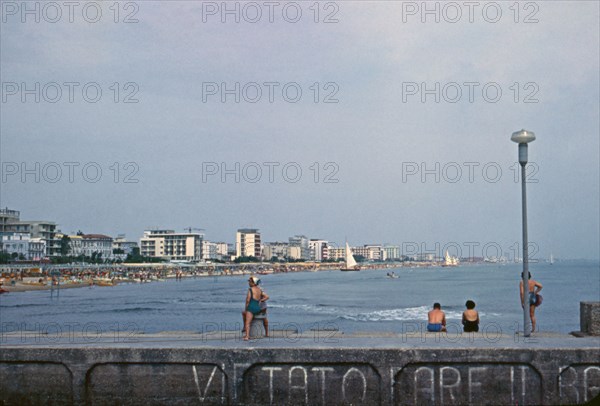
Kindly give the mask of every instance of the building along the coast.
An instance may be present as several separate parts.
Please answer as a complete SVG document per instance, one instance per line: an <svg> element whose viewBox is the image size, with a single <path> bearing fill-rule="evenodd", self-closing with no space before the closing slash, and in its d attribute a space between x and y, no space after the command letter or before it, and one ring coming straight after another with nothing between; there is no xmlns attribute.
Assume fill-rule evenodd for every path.
<svg viewBox="0 0 600 406"><path fill-rule="evenodd" d="M290 258L302 260L311 260L310 251L309 240L306 236L302 235L296 235L292 237L289 237L289 250L288 255Z"/></svg>
<svg viewBox="0 0 600 406"><path fill-rule="evenodd" d="M400 260L401 258L401 251L399 246L395 246L387 245L382 248L382 256L383 254L382 260Z"/></svg>
<svg viewBox="0 0 600 406"><path fill-rule="evenodd" d="M112 247L113 257L119 259L123 260L128 257L126 255L132 254L134 249L138 247L138 243L134 241L127 241L124 234L122 234L117 236L112 242Z"/></svg>
<svg viewBox="0 0 600 406"><path fill-rule="evenodd" d="M236 235L236 257L252 257L261 258L261 235L257 229L242 228L244 229L238 229Z"/></svg>
<svg viewBox="0 0 600 406"><path fill-rule="evenodd" d="M380 245L366 245L363 247L365 247L367 251L367 255L365 256L368 260L375 261L379 261L383 260L383 247Z"/></svg>
<svg viewBox="0 0 600 406"><path fill-rule="evenodd" d="M228 254L228 247L227 243L221 242L212 242L204 240L202 243L202 259L206 261L207 260L228 260L231 258Z"/></svg>
<svg viewBox="0 0 600 406"><path fill-rule="evenodd" d="M44 241L45 245L45 257L52 257L60 255L60 245L55 238L56 234L56 223L48 221L25 221L20 219L20 212L16 210L6 209L0 209L0 231L3 235L14 234L11 239L18 239L17 234L29 233L29 238L38 238Z"/></svg>
<svg viewBox="0 0 600 406"><path fill-rule="evenodd" d="M345 257L345 248L343 247L337 247L329 246L328 251L329 260L330 259L335 260L344 259Z"/></svg>
<svg viewBox="0 0 600 406"><path fill-rule="evenodd" d="M324 240L316 239L311 239L309 242L310 256L310 260L319 262L327 260L329 257L329 245L328 241Z"/></svg>
<svg viewBox="0 0 600 406"><path fill-rule="evenodd" d="M289 252L289 244L285 242L272 242L264 244L263 249L263 254L265 259L269 260L273 259L282 260L286 259L289 255L288 250Z"/></svg>
<svg viewBox="0 0 600 406"><path fill-rule="evenodd" d="M1 250L17 259L23 260L30 259L30 233L22 233L14 232L12 233L0 233L0 244Z"/></svg>
<svg viewBox="0 0 600 406"><path fill-rule="evenodd" d="M20 212L16 210L13 210L6 208L0 210L0 233L5 233L13 231L10 226L11 224L19 222L20 216Z"/></svg>
<svg viewBox="0 0 600 406"><path fill-rule="evenodd" d="M168 260L190 261L195 262L202 260L202 247L203 235L199 233L177 233L173 230L145 230L143 236L140 240L140 252L142 256L160 258Z"/></svg>

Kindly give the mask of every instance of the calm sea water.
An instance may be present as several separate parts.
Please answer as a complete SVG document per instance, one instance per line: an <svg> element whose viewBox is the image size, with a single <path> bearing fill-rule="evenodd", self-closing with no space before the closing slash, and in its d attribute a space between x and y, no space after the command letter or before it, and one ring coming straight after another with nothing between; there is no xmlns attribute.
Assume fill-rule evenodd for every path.
<svg viewBox="0 0 600 406"><path fill-rule="evenodd" d="M325 329L335 327L344 332L370 331L401 332L409 323L422 322L434 302L440 302L449 322L458 325L467 298L475 301L484 328L510 334L523 323L518 290L521 264L494 265L490 264L444 268L399 268L394 270L400 279L386 278L387 270L352 272L335 271L279 274L262 276L263 288L271 297L269 304L269 319L272 325L281 328L297 328L303 331L316 328ZM99 287L61 290L59 294L49 291L35 291L0 295L0 321L3 331L11 331L19 324L19 329L38 330L46 328L53 332L59 326L63 331L87 329L91 331L109 331L113 329L150 333L164 331L206 331L216 323L229 330L238 329L247 288L247 276L209 277L142 284L122 284L115 287ZM579 329L579 301L600 301L600 263L580 261L530 265L532 276L543 284L543 305L537 309L538 324L541 330L567 333Z"/></svg>

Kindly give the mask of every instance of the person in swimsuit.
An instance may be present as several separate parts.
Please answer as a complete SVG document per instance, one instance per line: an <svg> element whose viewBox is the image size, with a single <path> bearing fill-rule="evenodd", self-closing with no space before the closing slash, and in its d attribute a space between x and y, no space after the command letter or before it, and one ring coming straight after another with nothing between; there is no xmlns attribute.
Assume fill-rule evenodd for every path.
<svg viewBox="0 0 600 406"><path fill-rule="evenodd" d="M467 310L463 312L462 319L463 328L464 332L479 332L479 317L478 312L474 309L476 305L474 301L468 300L465 305Z"/></svg>
<svg viewBox="0 0 600 406"><path fill-rule="evenodd" d="M536 326L535 309L537 304L537 297L538 293L542 290L542 285L538 282L532 279L531 274L529 272L528 291L528 295L527 300L529 303L530 312L530 316L532 324L532 332L535 332ZM522 278L519 286L520 290L521 305L523 309L524 305L525 307L524 301L525 302L523 283ZM520 277L523 278L523 272Z"/></svg>
<svg viewBox="0 0 600 406"><path fill-rule="evenodd" d="M438 303L434 303L433 310L429 311L428 316L428 320L427 331L432 332L446 332L446 324L445 313L441 309L441 305Z"/></svg>
<svg viewBox="0 0 600 406"><path fill-rule="evenodd" d="M263 301L263 294L262 290L258 286L260 279L254 276L249 278L248 282L249 284L249 289L246 298L245 309L242 313L244 324L244 340L249 340L249 335L251 323L254 316L259 314L262 310L260 305L260 301Z"/></svg>

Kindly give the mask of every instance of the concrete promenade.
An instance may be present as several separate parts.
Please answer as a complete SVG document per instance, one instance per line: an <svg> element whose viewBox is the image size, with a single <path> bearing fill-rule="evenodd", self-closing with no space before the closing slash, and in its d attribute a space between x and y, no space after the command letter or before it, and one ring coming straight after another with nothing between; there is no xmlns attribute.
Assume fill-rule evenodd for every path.
<svg viewBox="0 0 600 406"><path fill-rule="evenodd" d="M377 405L524 404L580 404L600 395L600 337L574 337L570 335L539 333L528 339L519 335L422 333L418 331L402 334L359 333L348 335L335 331L306 332L302 334L281 330L272 332L272 337L243 342L239 331L214 331L202 334L190 332L166 332L154 334L120 334L96 336L77 334L44 337L35 333L9 332L2 335L0 358L0 402L4 404L164 404L320 405L353 404Z"/></svg>

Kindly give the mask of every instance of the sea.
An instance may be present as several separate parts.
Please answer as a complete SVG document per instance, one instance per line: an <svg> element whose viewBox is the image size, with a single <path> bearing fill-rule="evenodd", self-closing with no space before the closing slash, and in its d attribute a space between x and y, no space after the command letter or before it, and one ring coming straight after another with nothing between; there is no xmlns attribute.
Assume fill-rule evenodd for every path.
<svg viewBox="0 0 600 406"><path fill-rule="evenodd" d="M523 317L518 288L522 264L462 264L457 267L412 267L354 272L327 271L287 273L261 275L262 287L269 296L268 311L271 328L306 332L338 330L343 333L398 333L415 331L425 326L427 315L434 302L439 302L446 313L450 331L458 331L466 300L474 300L480 315L482 330L490 334L512 334L522 329ZM84 333L88 335L110 334L115 331L129 334L185 331L186 332L229 331L241 329L241 314L248 289L247 275L186 278L180 281L169 279L163 282L119 284L113 287L98 287L25 292L0 295L0 323L3 334L16 331L28 331L51 334ZM600 301L600 263L596 261L563 261L552 263L529 264L532 277L543 285L543 301L536 313L539 331L566 333L580 330L579 310L581 301ZM391 271L400 277L394 279L386 277Z"/></svg>

